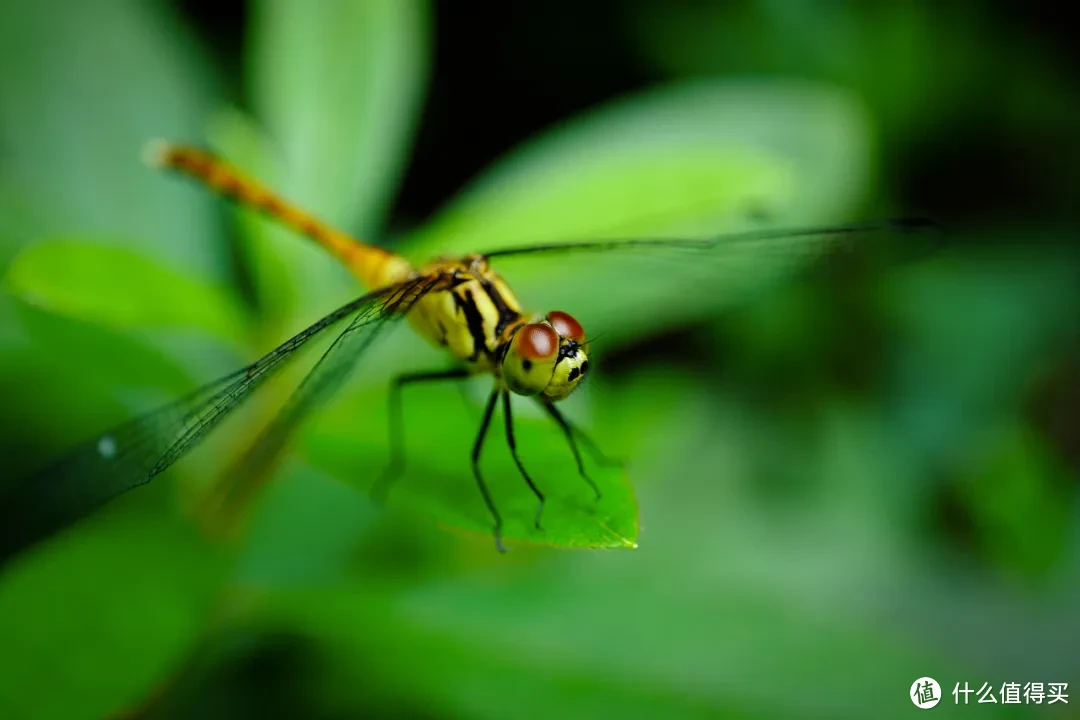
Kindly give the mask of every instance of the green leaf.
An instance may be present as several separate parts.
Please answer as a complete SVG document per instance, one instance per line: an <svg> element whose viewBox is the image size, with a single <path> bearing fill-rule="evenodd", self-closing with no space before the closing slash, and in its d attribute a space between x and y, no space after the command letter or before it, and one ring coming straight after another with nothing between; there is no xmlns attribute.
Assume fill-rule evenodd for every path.
<svg viewBox="0 0 1080 720"><path fill-rule="evenodd" d="M483 249L526 242L558 242L605 234L650 231L671 227L693 227L714 232L717 218L740 221L760 213L782 219L831 217L846 210L864 190L870 129L860 106L842 91L828 86L786 81L722 81L674 83L622 99L576 118L513 151L464 191L419 236L420 249Z"/></svg>
<svg viewBox="0 0 1080 720"><path fill-rule="evenodd" d="M140 705L154 693L166 675L177 670L194 650L205 624L224 569L222 558L195 537L189 523L153 504L161 505L161 493L143 492L127 497L117 505L21 557L0 576L0 648L0 716L7 718L103 718Z"/></svg>
<svg viewBox="0 0 1080 720"><path fill-rule="evenodd" d="M204 330L233 344L244 337L244 314L231 292L222 287L190 277L157 263L139 252L115 245L96 245L77 240L52 240L34 245L18 255L11 265L4 281L7 290L28 303L50 312L122 329L191 328Z"/></svg>
<svg viewBox="0 0 1080 720"><path fill-rule="evenodd" d="M546 499L539 529L534 526L538 503L514 463L505 438L501 406L492 421L479 465L504 523L504 540L568 548L632 548L637 546L637 503L624 469L599 464L583 449L588 476L597 484L603 496L598 501L586 480L579 475L570 449L558 426L523 398L514 398L515 435L522 462ZM484 407L449 384L422 387L405 394L405 470L389 489L388 504L448 527L482 535L490 543L493 522L471 472L470 455ZM349 482L360 492L369 492L388 462L385 386L321 414L306 438L304 449L313 465ZM353 408L364 407L358 415Z"/></svg>
<svg viewBox="0 0 1080 720"><path fill-rule="evenodd" d="M417 121L427 77L427 4L421 0L346 0L330 3L299 2L295 0L263 0L254 4L248 74L252 84L257 113L282 151L289 178L281 190L332 223L370 233L378 228L400 177Z"/></svg>
<svg viewBox="0 0 1080 720"><path fill-rule="evenodd" d="M407 159L426 81L427 5L419 0L307 3L284 0L268 0L255 4L247 70L253 88L256 119L234 111L217 114L209 132L218 151L269 187L319 218L366 238L379 230ZM267 329L272 332L338 304L356 290L355 280L322 248L264 217L241 210L242 243Z"/></svg>
<svg viewBox="0 0 1080 720"><path fill-rule="evenodd" d="M418 114L426 79L427 5L419 0L352 0L330 3L309 3L290 0L264 0L254 6L252 36L246 63L257 118L252 122L235 113L214 124L215 143L232 159L267 185L321 219L365 237L378 231L402 173ZM355 291L355 282L325 250L264 218L242 213L243 238L253 277L271 328L330 309Z"/></svg>
<svg viewBox="0 0 1080 720"><path fill-rule="evenodd" d="M213 94L205 57L199 53L193 37L168 4L123 0L101 3L68 3L63 0L15 0L0 5L0 65L20 70L0 74L0 146L5 154L0 172L0 216L8 217L8 202L16 202L23 222L17 242L23 245L44 236L74 235L113 238L192 269L211 274L220 268L222 244L209 196L183 184L156 175L139 160L144 143L156 137L198 139Z"/></svg>
<svg viewBox="0 0 1080 720"><path fill-rule="evenodd" d="M705 81L665 87L621 101L579 118L510 154L415 235L409 254L419 260L441 254L610 237L707 237L738 229L840 221L866 187L868 127L860 107L840 90L805 83ZM772 242L727 244L708 254L663 250L497 258L495 264L528 307L540 310L558 308L579 316L587 331L625 337L639 335L677 321L705 316L804 264L835 240L816 236ZM628 322L628 310L649 307Z"/></svg>

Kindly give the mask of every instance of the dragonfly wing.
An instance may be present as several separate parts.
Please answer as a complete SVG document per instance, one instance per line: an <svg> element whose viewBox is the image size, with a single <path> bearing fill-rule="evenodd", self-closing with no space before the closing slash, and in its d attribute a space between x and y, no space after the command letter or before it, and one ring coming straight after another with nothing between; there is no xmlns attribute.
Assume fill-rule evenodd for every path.
<svg viewBox="0 0 1080 720"><path fill-rule="evenodd" d="M888 264L929 254L940 246L941 234L933 223L907 220L868 224L794 229L759 229L701 238L635 238L575 241L495 250L484 254L528 307L556 295L550 286L557 277L559 306L535 308L544 311L555 309L570 311L584 326L587 333L626 338L658 330L674 323L700 320L832 252L866 248Z"/></svg>
<svg viewBox="0 0 1080 720"><path fill-rule="evenodd" d="M483 253L489 259L536 255L548 255L579 252L615 252L647 249L652 252L668 250L677 251L704 252L764 244L775 244L781 241L792 241L848 237L888 232L925 234L929 237L939 236L941 228L931 221L923 219L900 219L879 223L826 226L794 229L752 230L710 237L690 239L670 238L624 238L561 242L500 249Z"/></svg>
<svg viewBox="0 0 1080 720"><path fill-rule="evenodd" d="M304 379L272 422L260 435L243 460L244 478L232 491L250 492L251 488L243 486L248 482L257 482L265 476L269 467L280 454L280 450L297 426L312 412L335 395L348 379L365 351L391 323L402 318L417 300L442 282L440 275L420 278L405 286L384 301L393 312L372 308L372 313L360 313L334 341Z"/></svg>
<svg viewBox="0 0 1080 720"><path fill-rule="evenodd" d="M365 295L339 308L285 342L255 362L197 390L182 399L125 423L77 446L54 465L20 483L13 491L0 497L0 559L72 523L119 494L146 483L180 459L282 367L308 342L351 317L351 322L318 365L324 366L344 349L363 350L350 338L372 338L385 324L402 315L431 284L413 280ZM286 412L291 417L298 414L294 402Z"/></svg>

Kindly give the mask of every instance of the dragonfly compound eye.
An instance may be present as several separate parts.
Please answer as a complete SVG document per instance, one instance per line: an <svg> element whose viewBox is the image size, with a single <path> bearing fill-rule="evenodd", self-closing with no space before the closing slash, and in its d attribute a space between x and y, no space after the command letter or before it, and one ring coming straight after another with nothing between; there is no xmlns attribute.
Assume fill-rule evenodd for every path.
<svg viewBox="0 0 1080 720"><path fill-rule="evenodd" d="M524 325L515 335L503 363L503 376L509 388L516 393L526 395L537 395L549 385L559 354L560 345L558 333L549 325L541 323Z"/></svg>
<svg viewBox="0 0 1080 720"><path fill-rule="evenodd" d="M515 348L520 355L531 361L541 361L555 357L559 346L559 338L552 326L541 324L530 324L522 328L515 337Z"/></svg>
<svg viewBox="0 0 1080 720"><path fill-rule="evenodd" d="M548 314L547 319L562 338L567 338L579 343L584 342L585 334L581 325L570 314L560 311L553 311Z"/></svg>

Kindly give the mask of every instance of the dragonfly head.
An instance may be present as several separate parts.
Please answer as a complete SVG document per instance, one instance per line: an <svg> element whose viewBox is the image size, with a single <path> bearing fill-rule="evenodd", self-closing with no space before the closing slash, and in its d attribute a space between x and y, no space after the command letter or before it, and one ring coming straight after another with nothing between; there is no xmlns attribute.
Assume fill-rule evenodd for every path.
<svg viewBox="0 0 1080 720"><path fill-rule="evenodd" d="M553 311L540 321L524 325L515 333L502 363L502 375L509 388L516 393L524 395L541 395L552 401L562 400L576 388L588 369L584 331L576 320L565 312Z"/></svg>

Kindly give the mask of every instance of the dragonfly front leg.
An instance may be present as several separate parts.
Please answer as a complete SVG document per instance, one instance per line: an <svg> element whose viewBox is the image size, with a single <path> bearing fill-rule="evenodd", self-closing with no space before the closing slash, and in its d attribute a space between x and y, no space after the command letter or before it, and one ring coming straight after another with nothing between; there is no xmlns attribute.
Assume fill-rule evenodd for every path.
<svg viewBox="0 0 1080 720"><path fill-rule="evenodd" d="M580 451L576 441L576 436L580 437L589 449L590 453L602 464L622 466L621 462L608 458L584 432L572 425L552 403L541 400L540 404L557 423L563 431L575 460L580 474L594 491L597 500L602 499L602 494L598 486L586 473Z"/></svg>
<svg viewBox="0 0 1080 720"><path fill-rule="evenodd" d="M469 376L469 371L463 367L450 370L404 374L397 377L392 381L388 403L389 420L388 425L390 452L390 462L382 474L372 486L371 495L378 503L384 501L390 485L404 471L404 442L402 424L402 389L407 385L421 382L458 379L462 379Z"/></svg>
<svg viewBox="0 0 1080 720"><path fill-rule="evenodd" d="M499 395L506 391L497 385L491 395L485 410L481 425L472 452L472 467L475 479L485 502L494 520L493 533L497 550L501 552L506 552L501 540L502 519L496 508L487 486L482 477L479 467L479 461L482 448Z"/></svg>
<svg viewBox="0 0 1080 720"><path fill-rule="evenodd" d="M507 391L502 392L507 440L514 461L529 487L537 498L539 502L534 519L534 525L537 530L541 530L540 518L544 507L545 499L543 494L535 484L525 469L517 453L516 440L514 435L510 393Z"/></svg>

